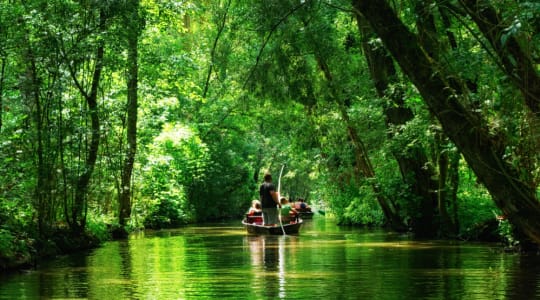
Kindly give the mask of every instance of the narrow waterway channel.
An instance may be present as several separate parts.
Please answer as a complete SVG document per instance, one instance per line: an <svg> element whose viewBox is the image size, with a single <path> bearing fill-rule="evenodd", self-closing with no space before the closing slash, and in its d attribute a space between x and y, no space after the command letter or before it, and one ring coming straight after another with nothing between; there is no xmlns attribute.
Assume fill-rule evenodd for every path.
<svg viewBox="0 0 540 300"><path fill-rule="evenodd" d="M224 298L243 299L519 299L538 299L540 295L540 259L535 255L518 255L501 252L497 245L438 241L414 241L410 237L381 231L337 226L320 215L307 222L298 236L248 236L239 222L184 227L179 229L134 234L126 241L108 242L102 247L83 254L64 256L41 264L37 270L24 271L0 276L0 299L220 299Z"/></svg>

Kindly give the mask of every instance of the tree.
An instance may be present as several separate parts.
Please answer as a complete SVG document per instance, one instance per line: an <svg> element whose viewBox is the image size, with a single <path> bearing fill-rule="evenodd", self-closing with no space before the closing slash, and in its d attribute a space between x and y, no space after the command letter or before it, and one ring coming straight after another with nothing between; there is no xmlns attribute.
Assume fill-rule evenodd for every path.
<svg viewBox="0 0 540 300"><path fill-rule="evenodd" d="M379 97L389 99L384 109L387 125L392 138L400 128L413 119L414 115L411 109L405 106L405 94L401 86L397 72L394 66L394 62L383 46L374 41L375 35L372 29L361 14L355 14L359 30L362 37L362 47L375 88ZM405 148L394 149L393 154L398 163L403 181L410 187L410 192L420 200L418 216L411 216L412 230L420 236L434 236L438 229L434 221L434 205L438 186L437 181L433 179L436 175L428 160L427 154L421 143L409 140Z"/></svg>
<svg viewBox="0 0 540 300"><path fill-rule="evenodd" d="M75 187L75 194L70 212L67 211L67 220L71 228L77 232L81 232L85 229L88 205L87 207L87 202L88 190L90 182L97 160L101 134L100 121L98 107L98 91L100 84L105 48L103 39L98 38L95 48L94 65L87 88L86 83L81 82L78 72L79 65L70 65L69 68L73 82L86 102L91 123L90 139L89 146L86 150L86 157L85 164L82 171L79 175ZM97 20L97 27L101 33L106 29L107 14L104 7L99 9Z"/></svg>
<svg viewBox="0 0 540 300"><path fill-rule="evenodd" d="M352 152L343 157L335 154L341 150L333 149L336 145L322 143L323 153L330 153L326 158L328 172L338 173L334 179L331 175L331 182L344 188L348 184L358 195L359 185L366 184L372 189L372 194L379 204L389 225L394 229L403 230L404 226L394 201L382 193L364 141L363 134L351 116L351 112L358 109L357 87L361 85L357 76L361 69L355 69L356 64L343 63L350 60L357 62L357 58L352 54L345 51L339 41L344 25L337 30L333 27L336 23L342 25L340 18L335 9L328 7L317 1L307 1L299 3L292 2L262 3L254 15L259 17L258 23L262 24L265 41L263 45L266 57L258 56L257 62L264 65L264 69L257 70L254 80L265 83L261 93L265 96L283 101L296 101L304 105L308 118L325 118L315 114L326 113L339 116L341 124L336 128L332 128L332 134L342 135L343 141ZM328 139L325 133L321 133L321 140ZM348 206L341 202L338 206ZM329 110L324 113L322 107ZM337 197L332 197L338 203Z"/></svg>
<svg viewBox="0 0 540 300"><path fill-rule="evenodd" d="M121 179L121 189L119 192L119 223L122 227L126 225L126 221L131 215L131 184L133 168L137 149L137 125L138 103L138 42L143 23L139 15L139 10L140 4L139 0L134 0L126 3L127 10L125 21L129 25L126 33L128 56L127 63L127 142L128 142Z"/></svg>
<svg viewBox="0 0 540 300"><path fill-rule="evenodd" d="M465 88L448 84L448 79L455 75L450 73L425 51L418 39L401 21L386 1L354 1L353 6L366 18L398 63L403 71L415 85L421 93L426 104L442 125L444 131L456 145L478 177L479 181L483 183L491 194L495 203L514 224L534 241L540 243L540 206L536 197L535 187L527 184L522 178L518 169L505 160L505 150L510 146L507 139L500 134L493 132L481 115L464 105L462 101L471 95Z"/></svg>
<svg viewBox="0 0 540 300"><path fill-rule="evenodd" d="M30 202L37 216L37 230L40 236L47 236L53 223L56 219L57 210L60 204L55 195L55 184L58 177L55 171L55 162L58 157L57 145L59 133L56 126L59 119L54 113L59 104L56 92L62 81L60 77L61 59L58 54L42 46L51 41L48 34L46 22L36 21L43 12L39 12L35 7L40 7L41 2L15 4L10 16L20 21L18 30L6 24L6 32L11 32L10 39L11 43L19 46L10 48L12 62L11 77L12 86L8 87L13 98L21 100L17 110L18 113L28 113L30 117L26 122L16 123L13 129L24 129L26 133L21 142L28 141L28 146L19 146L26 152L30 152L27 157L33 162L29 168L18 169L22 172L28 172L32 176L24 176L31 184L33 195ZM19 86L16 93L15 86Z"/></svg>
<svg viewBox="0 0 540 300"><path fill-rule="evenodd" d="M475 23L491 46L501 64L501 67L509 77L511 82L520 90L523 95L524 101L527 106L534 115L535 120L535 124L539 124L538 118L540 118L540 77L532 59L530 41L532 35L525 32L520 32L520 28L525 20L521 20L526 16L517 16L512 20L506 21L491 3L485 0L459 0L460 4Z"/></svg>

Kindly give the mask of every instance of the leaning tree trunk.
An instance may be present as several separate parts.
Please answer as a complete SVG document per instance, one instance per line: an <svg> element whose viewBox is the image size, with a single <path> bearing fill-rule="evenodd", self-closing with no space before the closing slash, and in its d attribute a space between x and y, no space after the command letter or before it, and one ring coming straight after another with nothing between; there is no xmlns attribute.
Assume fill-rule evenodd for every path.
<svg viewBox="0 0 540 300"><path fill-rule="evenodd" d="M446 136L439 130L435 130L435 138L433 144L433 157L432 161L438 166L438 185L433 187L437 198L436 200L439 218L439 229L442 235L447 235L449 230L452 226L447 209L446 188L446 184L448 165L448 155L442 146L447 140ZM426 1L418 1L414 4L416 15L416 25L418 32L419 41L421 46L432 59L439 61L441 54L444 50L444 44L440 42L439 36L435 22L435 18L433 13L435 4L434 0L428 0Z"/></svg>
<svg viewBox="0 0 540 300"><path fill-rule="evenodd" d="M407 151L394 151L393 154L398 164L403 179L411 188L410 192L420 199L421 212L419 216L412 217L412 231L421 236L427 237L436 235L438 230L434 220L434 204L436 200L437 181L433 179L436 175L433 169L429 167L428 159L425 149L417 143L409 146ZM405 94L398 89L398 91L390 92L389 87L393 84L398 83L398 76L392 59L384 47L380 47L369 43L369 39L374 38L375 34L361 14L356 14L357 23L359 30L363 37L362 48L368 64L370 73L379 97L387 97L391 102L385 106L384 110L387 126L398 125L403 125L414 118L412 110L406 107L403 98ZM412 174L412 180L407 178Z"/></svg>
<svg viewBox="0 0 540 300"><path fill-rule="evenodd" d="M421 48L417 38L399 19L386 1L378 0L353 0L354 6L365 17L404 71L418 89L430 110L438 119L442 126L444 131L456 145L481 182L485 185L492 196L495 203L508 218L511 222L536 242L540 244L540 205L536 196L535 188L522 181L519 176L520 171L503 159L504 150L508 146L508 142L500 135L490 133L488 125L478 114L462 105L458 100L467 96L467 92L461 89L453 90L447 81L449 74Z"/></svg>
<svg viewBox="0 0 540 300"><path fill-rule="evenodd" d="M324 75L326 80L331 88L332 97L337 104L339 110L347 129L347 132L353 148L355 160L355 175L358 179L363 178L375 178L375 173L368 156L365 146L360 137L356 129L350 120L344 101L339 95L334 87L333 77L330 68L324 59L315 50L315 54L318 65ZM382 195L379 185L373 181L372 181L371 185L378 203L382 210L385 217L391 228L397 231L405 231L406 227L399 214L397 207L394 202Z"/></svg>

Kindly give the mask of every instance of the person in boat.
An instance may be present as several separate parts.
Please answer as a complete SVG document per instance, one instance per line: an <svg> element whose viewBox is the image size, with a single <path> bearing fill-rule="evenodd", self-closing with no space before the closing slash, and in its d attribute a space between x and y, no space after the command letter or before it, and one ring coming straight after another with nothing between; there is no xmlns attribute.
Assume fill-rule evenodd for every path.
<svg viewBox="0 0 540 300"><path fill-rule="evenodd" d="M303 198L298 198L298 199L295 203L295 208L297 211L306 212L311 212L311 207L305 202Z"/></svg>
<svg viewBox="0 0 540 300"><path fill-rule="evenodd" d="M283 196L280 200L281 208L280 214L283 223L289 223L295 220L298 213L295 208L294 208L290 205L288 200L284 197Z"/></svg>
<svg viewBox="0 0 540 300"><path fill-rule="evenodd" d="M272 177L270 173L266 173L264 176L264 182L260 185L259 192L261 203L263 219L263 225L277 225L279 221L278 209L279 205L280 207L278 194L274 185L272 182Z"/></svg>
<svg viewBox="0 0 540 300"><path fill-rule="evenodd" d="M251 216L261 216L262 214L262 210L261 203L259 200L255 199L256 200L252 200L252 204L249 210L248 211L248 215Z"/></svg>
<svg viewBox="0 0 540 300"><path fill-rule="evenodd" d="M247 213L246 220L247 218L248 223L252 223L261 224L263 223L262 214L261 202L259 200L255 199L256 200L252 200L252 204Z"/></svg>

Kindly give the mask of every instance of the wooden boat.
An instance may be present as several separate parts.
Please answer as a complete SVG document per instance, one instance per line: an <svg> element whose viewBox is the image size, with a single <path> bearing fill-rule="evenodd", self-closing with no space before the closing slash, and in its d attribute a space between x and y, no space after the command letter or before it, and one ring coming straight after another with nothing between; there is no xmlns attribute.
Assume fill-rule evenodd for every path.
<svg viewBox="0 0 540 300"><path fill-rule="evenodd" d="M298 201L295 202L294 205L295 210L298 212L300 218L301 217L303 219L312 219L314 214L314 213L307 203L305 202L303 198L298 198Z"/></svg>
<svg viewBox="0 0 540 300"><path fill-rule="evenodd" d="M295 221L290 223L283 223L283 228L278 224L275 226L270 226L262 225L262 217L246 217L242 222L248 233L253 234L283 235L284 230L286 235L293 234L298 234L299 231L303 223L303 220L299 218Z"/></svg>
<svg viewBox="0 0 540 300"><path fill-rule="evenodd" d="M314 214L314 212L310 211L299 211L299 217L303 219L312 219Z"/></svg>

